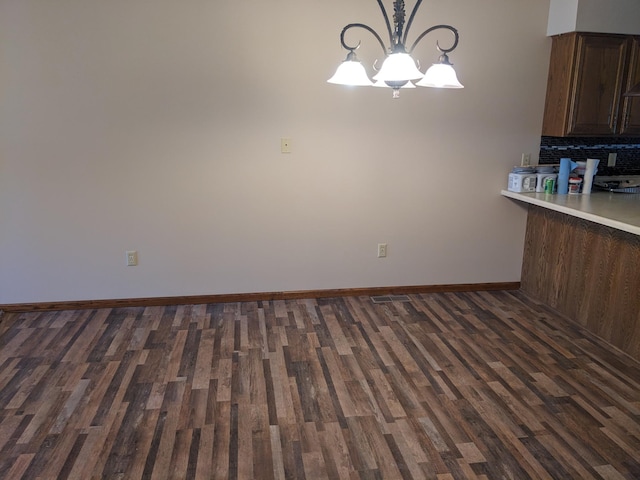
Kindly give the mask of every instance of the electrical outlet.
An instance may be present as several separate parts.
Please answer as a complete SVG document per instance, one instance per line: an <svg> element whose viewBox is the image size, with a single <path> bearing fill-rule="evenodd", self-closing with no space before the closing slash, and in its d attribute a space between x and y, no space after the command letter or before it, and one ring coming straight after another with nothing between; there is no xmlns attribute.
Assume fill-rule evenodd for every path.
<svg viewBox="0 0 640 480"><path fill-rule="evenodd" d="M616 167L617 153L613 152L608 154L608 161L607 166L610 167Z"/></svg>
<svg viewBox="0 0 640 480"><path fill-rule="evenodd" d="M531 163L531 154L529 153L523 153L522 155L521 162L521 166L529 166Z"/></svg>
<svg viewBox="0 0 640 480"><path fill-rule="evenodd" d="M126 251L126 265L129 266L137 266L138 264L138 256L137 251Z"/></svg>
<svg viewBox="0 0 640 480"><path fill-rule="evenodd" d="M380 243L378 244L377 257L379 258L383 258L387 256L387 244L385 243Z"/></svg>

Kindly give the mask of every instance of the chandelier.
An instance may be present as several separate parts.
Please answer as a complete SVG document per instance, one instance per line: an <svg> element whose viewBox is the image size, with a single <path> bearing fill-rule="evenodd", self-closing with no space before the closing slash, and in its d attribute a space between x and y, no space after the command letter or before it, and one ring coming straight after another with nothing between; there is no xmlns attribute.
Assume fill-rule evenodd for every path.
<svg viewBox="0 0 640 480"><path fill-rule="evenodd" d="M447 55L457 47L459 36L457 30L449 25L435 25L425 30L418 36L409 49L406 48L407 37L422 0L417 0L414 6L405 28L405 2L401 0L394 0L393 30L387 12L381 0L376 0L380 9L386 25L390 47L386 47L380 35L368 25L360 23L352 23L345 26L340 35L341 44L348 52L346 59L339 66L335 73L327 82L342 85L386 87L393 89L393 98L398 98L400 88L415 88L415 85L420 86L440 88L464 88L457 78L456 73ZM381 46L385 58L379 70L374 62L373 68L378 72L373 76L375 83L370 80L363 65L358 59L355 52L359 48L361 41L352 47L344 41L346 32L353 28L361 28L371 33ZM436 47L440 53L438 62L434 64L423 75L412 56L411 56L417 44L428 34L437 30L448 30L454 35L454 41L450 48L442 48L436 41Z"/></svg>

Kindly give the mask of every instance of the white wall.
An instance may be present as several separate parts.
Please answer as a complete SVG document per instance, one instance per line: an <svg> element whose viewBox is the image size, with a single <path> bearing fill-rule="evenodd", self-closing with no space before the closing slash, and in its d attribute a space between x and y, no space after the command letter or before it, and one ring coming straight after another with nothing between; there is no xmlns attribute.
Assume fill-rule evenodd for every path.
<svg viewBox="0 0 640 480"><path fill-rule="evenodd" d="M577 25L578 31L613 33L630 34L640 34L640 0L580 0L580 7L578 11L578 16Z"/></svg>
<svg viewBox="0 0 640 480"><path fill-rule="evenodd" d="M550 5L548 21L547 33L549 36L568 32L576 31L578 12L578 4L579 0L550 0Z"/></svg>
<svg viewBox="0 0 640 480"><path fill-rule="evenodd" d="M339 31L348 22L363 22L382 27L375 1L248 0L241 2L216 2L209 0L114 0L109 2L0 0L0 304L31 302L381 286L518 281L520 276L526 209L499 195L510 168L524 152L538 153L550 42L545 36L549 1L493 0L425 1L410 36L435 23L451 23L461 31L460 45L450 56L466 89L442 91L420 88L392 100L389 89L350 89L325 83L345 54L339 46ZM364 41L358 55L369 63L381 55L378 45L364 32L354 35ZM425 66L437 58L434 35L425 39L416 51ZM139 267L125 267L127 249L139 250ZM280 137L293 138L293 154L280 154ZM389 244L387 259L375 258L379 241Z"/></svg>
<svg viewBox="0 0 640 480"><path fill-rule="evenodd" d="M640 35L640 0L551 0L548 27L548 35L552 35L574 31L628 34Z"/></svg>

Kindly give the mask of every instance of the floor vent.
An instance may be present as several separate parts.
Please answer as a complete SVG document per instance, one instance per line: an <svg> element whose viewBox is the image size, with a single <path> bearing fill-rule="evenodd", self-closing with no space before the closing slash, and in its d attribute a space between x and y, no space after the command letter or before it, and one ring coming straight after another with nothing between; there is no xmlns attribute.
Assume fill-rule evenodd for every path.
<svg viewBox="0 0 640 480"><path fill-rule="evenodd" d="M384 296L372 296L370 297L373 303L379 304L380 303L401 302L409 302L410 300L409 295L388 295Z"/></svg>

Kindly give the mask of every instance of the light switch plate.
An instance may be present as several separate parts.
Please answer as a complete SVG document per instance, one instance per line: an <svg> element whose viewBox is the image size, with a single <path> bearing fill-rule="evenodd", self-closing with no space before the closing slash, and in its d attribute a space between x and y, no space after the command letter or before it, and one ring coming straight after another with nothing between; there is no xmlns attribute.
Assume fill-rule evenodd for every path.
<svg viewBox="0 0 640 480"><path fill-rule="evenodd" d="M292 140L289 138L281 138L281 153L291 153L292 151Z"/></svg>

